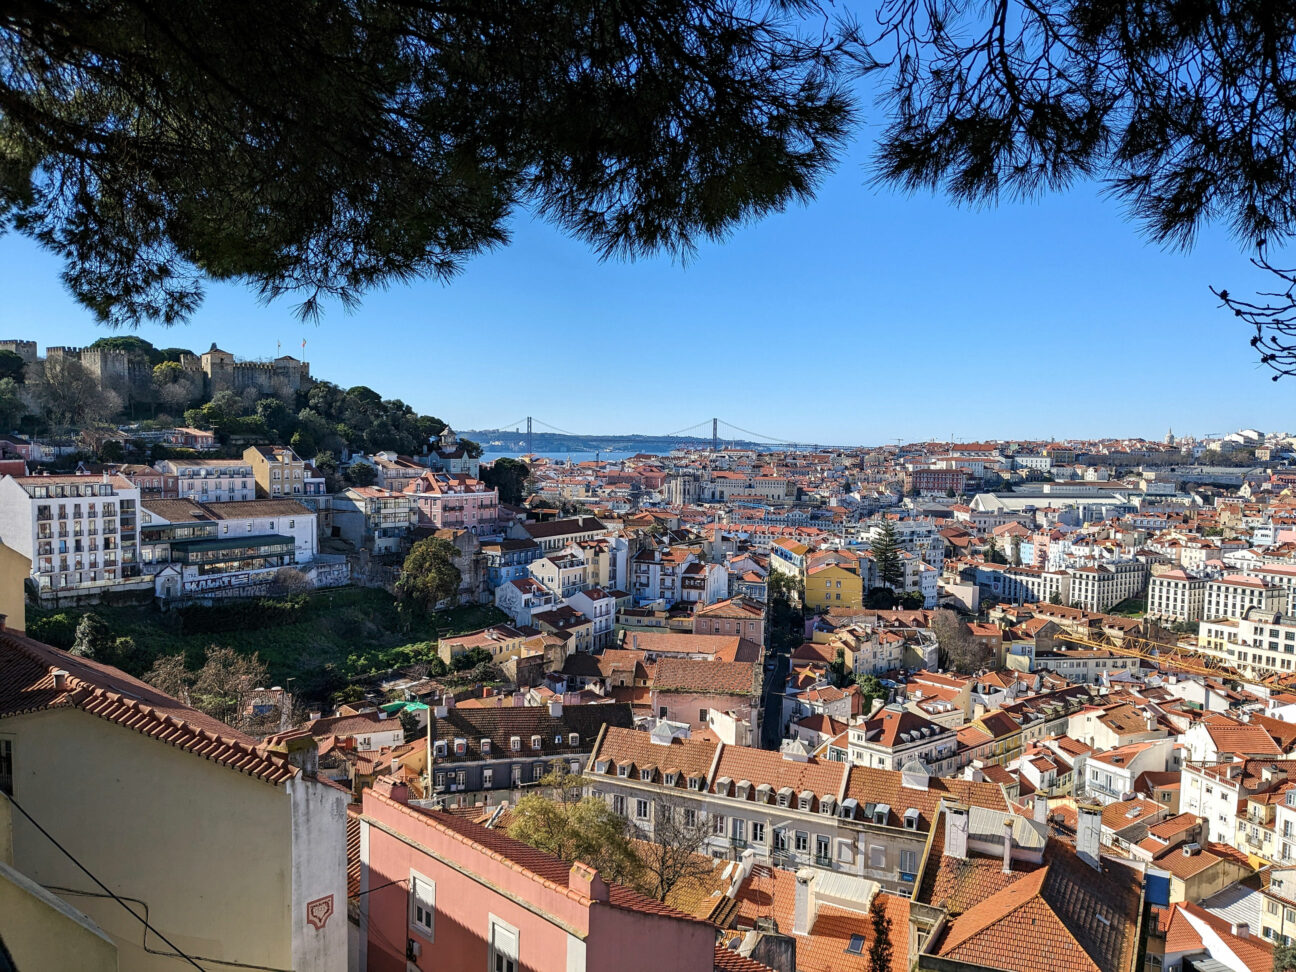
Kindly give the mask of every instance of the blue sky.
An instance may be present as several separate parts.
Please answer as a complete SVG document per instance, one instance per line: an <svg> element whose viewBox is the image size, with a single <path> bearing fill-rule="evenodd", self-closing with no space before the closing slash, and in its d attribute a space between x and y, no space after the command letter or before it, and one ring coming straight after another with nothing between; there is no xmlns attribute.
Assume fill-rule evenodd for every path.
<svg viewBox="0 0 1296 972"><path fill-rule="evenodd" d="M1148 245L1094 184L1033 203L962 210L935 196L908 197L869 187L862 139L810 203L737 230L725 243L707 246L685 267L667 258L602 264L581 245L522 215L512 245L478 259L449 286L426 282L369 295L354 315L331 306L319 326L297 322L289 299L264 307L244 288L216 286L190 324L175 328L143 327L137 333L158 345L204 349L213 341L243 357L299 352L302 337L315 375L344 385L365 384L465 429L499 425L527 414L572 431L665 433L717 416L750 430L792 440L847 444L935 438L1048 437L1222 432L1245 426L1288 428L1296 383L1270 381L1246 342L1249 335L1214 305L1208 283L1243 291L1262 283L1224 232L1206 232L1189 255ZM0 238L0 337L27 337L45 344L86 344L107 333L70 299L58 279L59 263L28 240L12 235Z"/></svg>

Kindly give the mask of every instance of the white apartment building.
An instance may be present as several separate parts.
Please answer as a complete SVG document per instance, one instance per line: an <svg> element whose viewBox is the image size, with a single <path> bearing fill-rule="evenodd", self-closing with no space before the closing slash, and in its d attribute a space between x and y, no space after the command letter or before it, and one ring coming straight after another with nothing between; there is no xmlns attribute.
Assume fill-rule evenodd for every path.
<svg viewBox="0 0 1296 972"><path fill-rule="evenodd" d="M1068 572L1071 578L1070 603L1074 606L1091 612L1100 613L1119 603L1140 593L1144 588L1147 572L1146 565L1136 561L1106 563L1095 567L1070 568Z"/></svg>
<svg viewBox="0 0 1296 972"><path fill-rule="evenodd" d="M591 638L591 647L602 648L611 644L615 628L616 600L612 595L598 587L592 587L577 592L568 599L568 605L592 621L593 628Z"/></svg>
<svg viewBox="0 0 1296 972"><path fill-rule="evenodd" d="M156 463L156 467L167 475L176 477L175 498L194 500L200 502L225 502L253 500L256 496L256 486L252 464L242 459L164 459Z"/></svg>
<svg viewBox="0 0 1296 972"><path fill-rule="evenodd" d="M101 477L76 475L11 477L0 478L0 541L32 561L31 572L41 599L57 599L98 596L108 590L143 590L151 586L149 579L139 577L138 514L140 490L124 476L107 474Z"/></svg>
<svg viewBox="0 0 1296 972"><path fill-rule="evenodd" d="M1252 607L1240 618L1207 618L1199 622L1198 642L1200 650L1217 656L1239 669L1255 672L1296 672L1296 619L1274 612L1268 612Z"/></svg>
<svg viewBox="0 0 1296 972"><path fill-rule="evenodd" d="M860 721L850 727L848 734L848 755L853 764L888 770L900 770L915 758L931 773L939 775L947 773L955 768L958 739L954 729L931 721L916 713L899 708L885 707L872 718Z"/></svg>
<svg viewBox="0 0 1296 972"><path fill-rule="evenodd" d="M1287 607L1288 595L1287 590L1259 578L1236 574L1229 574L1221 578L1209 581L1207 585L1202 617L1206 619L1231 618L1242 618L1250 608L1256 608L1263 612L1278 613Z"/></svg>
<svg viewBox="0 0 1296 972"><path fill-rule="evenodd" d="M1287 564L1270 563L1261 565L1248 567L1238 571L1244 575L1257 578L1275 586L1283 588L1287 593L1287 602L1281 609L1285 614L1296 615L1296 566Z"/></svg>
<svg viewBox="0 0 1296 972"><path fill-rule="evenodd" d="M1170 621L1196 622L1202 618L1205 604L1207 579L1203 577L1194 577L1181 569L1175 569L1151 576L1148 584L1147 605L1147 615Z"/></svg>

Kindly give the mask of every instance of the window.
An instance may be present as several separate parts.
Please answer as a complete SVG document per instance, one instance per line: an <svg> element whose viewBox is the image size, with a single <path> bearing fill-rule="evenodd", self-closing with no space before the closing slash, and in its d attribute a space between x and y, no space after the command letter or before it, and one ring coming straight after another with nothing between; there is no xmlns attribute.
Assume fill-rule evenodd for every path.
<svg viewBox="0 0 1296 972"><path fill-rule="evenodd" d="M482 776L482 782L483 788L491 788L493 785L493 770L490 768L484 768Z"/></svg>
<svg viewBox="0 0 1296 972"><path fill-rule="evenodd" d="M580 745L580 737L578 733L570 733L568 739L569 745L575 747Z"/></svg>
<svg viewBox="0 0 1296 972"><path fill-rule="evenodd" d="M709 710L704 708L699 710L699 717L698 719L699 723L704 724L707 722Z"/></svg>
<svg viewBox="0 0 1296 972"><path fill-rule="evenodd" d="M533 766L533 780L538 781L544 776L544 765L538 763Z"/></svg>
<svg viewBox="0 0 1296 972"><path fill-rule="evenodd" d="M751 838L753 843L763 844L765 841L765 824L760 822L752 822L751 827Z"/></svg>
<svg viewBox="0 0 1296 972"><path fill-rule="evenodd" d="M10 796L13 796L13 747L11 739L0 738L0 792Z"/></svg>
<svg viewBox="0 0 1296 972"><path fill-rule="evenodd" d="M410 922L411 928L429 940L433 940L435 901L435 884L429 879L411 871L409 896L410 906Z"/></svg>
<svg viewBox="0 0 1296 972"><path fill-rule="evenodd" d="M795 834L795 850L800 853L804 853L808 851L808 834L805 832L797 831Z"/></svg>
<svg viewBox="0 0 1296 972"><path fill-rule="evenodd" d="M903 873L913 874L917 868L917 852L914 850L902 850L900 852L899 870Z"/></svg>
<svg viewBox="0 0 1296 972"><path fill-rule="evenodd" d="M642 820L647 820L649 811L649 802L644 799L636 799L635 814L636 818Z"/></svg>
<svg viewBox="0 0 1296 972"><path fill-rule="evenodd" d="M511 749L514 751L521 751L521 740L519 736L512 736L510 740Z"/></svg>
<svg viewBox="0 0 1296 972"><path fill-rule="evenodd" d="M682 813L682 818L685 826L692 827L696 825L697 821L697 811L692 808L683 808Z"/></svg>
<svg viewBox="0 0 1296 972"><path fill-rule="evenodd" d="M531 735L531 748L537 750L542 748L542 738L539 734Z"/></svg>
<svg viewBox="0 0 1296 972"><path fill-rule="evenodd" d="M614 812L620 815L625 815L625 798L623 795L615 794L612 797L612 808Z"/></svg>
<svg viewBox="0 0 1296 972"><path fill-rule="evenodd" d="M521 764L513 764L511 768L511 784L514 788L520 786L521 782L522 768Z"/></svg>
<svg viewBox="0 0 1296 972"><path fill-rule="evenodd" d="M828 837L820 835L816 837L816 858L822 861L827 861L830 857L830 842Z"/></svg>
<svg viewBox="0 0 1296 972"><path fill-rule="evenodd" d="M865 942L864 936L856 934L852 934L850 938L849 942L845 950L847 954L862 955Z"/></svg>
<svg viewBox="0 0 1296 972"><path fill-rule="evenodd" d="M518 952L518 930L491 916L490 923L490 957L489 972L518 972L519 967Z"/></svg>

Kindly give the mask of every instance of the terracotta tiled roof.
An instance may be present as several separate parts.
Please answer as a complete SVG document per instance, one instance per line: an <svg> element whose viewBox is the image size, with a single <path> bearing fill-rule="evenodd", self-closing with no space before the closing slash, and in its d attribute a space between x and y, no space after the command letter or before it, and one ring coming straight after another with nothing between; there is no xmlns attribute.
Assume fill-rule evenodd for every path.
<svg viewBox="0 0 1296 972"><path fill-rule="evenodd" d="M615 776L618 764L632 765L636 771L646 768L654 768L654 782L661 782L664 774L672 771L680 773L679 786L686 787L688 776L705 777L708 773L718 744L702 739L673 739L669 745L654 744L649 733L609 726L599 747L591 759L591 766L596 766L601 760L611 763L608 773Z"/></svg>
<svg viewBox="0 0 1296 972"><path fill-rule="evenodd" d="M1273 966L1273 946L1259 937L1251 936L1241 938L1231 932L1231 924L1195 905L1184 902L1174 904L1166 935L1165 952L1193 952L1204 948L1200 934L1187 919L1185 912L1209 927L1235 955L1245 963L1250 972L1268 972Z"/></svg>
<svg viewBox="0 0 1296 972"><path fill-rule="evenodd" d="M804 761L785 759L780 753L738 746L725 746L717 765L709 792L717 792L716 781L726 777L732 781L729 791L730 795L736 795L736 783L747 779L752 785L748 798L755 801L757 785L768 784L772 789L771 798L781 789L790 788L798 796L806 790L815 795L810 809L817 812L820 798L826 795L836 798L849 767L846 763L811 758Z"/></svg>
<svg viewBox="0 0 1296 972"><path fill-rule="evenodd" d="M763 965L749 958L740 955L721 944L717 943L715 947L714 972L771 972L768 966Z"/></svg>
<svg viewBox="0 0 1296 972"><path fill-rule="evenodd" d="M820 906L808 935L792 933L795 910L796 878L794 872L757 865L738 893L739 913L736 923L741 928L752 928L758 918L774 918L781 933L794 936L796 944L796 967L799 972L866 972L869 968L869 947L872 941L872 928L869 914L827 905ZM909 901L893 894L881 894L884 910L892 922L892 972L907 972L910 965L907 944L908 936L897 932L909 925ZM846 951L853 936L860 936L860 952Z"/></svg>
<svg viewBox="0 0 1296 972"><path fill-rule="evenodd" d="M866 743L888 748L906 745L921 737L948 736L953 735L950 730L910 711L885 708L873 718L856 727L864 730Z"/></svg>
<svg viewBox="0 0 1296 972"><path fill-rule="evenodd" d="M727 694L749 696L756 694L760 690L757 678L758 666L751 662L722 662L662 657L658 660L652 686L656 691Z"/></svg>
<svg viewBox="0 0 1296 972"><path fill-rule="evenodd" d="M629 705L621 703L565 706L560 716L551 715L547 706L521 706L479 709L450 708L443 719L433 713L430 719L430 735L433 742L446 742L446 754L434 757L438 764L458 760L505 759L537 756L560 757L589 752L603 726L629 727L634 723ZM491 739L490 753L482 756L481 739ZM465 753L456 754L456 739L464 739ZM511 740L515 737L519 738L520 750L513 752ZM569 735L575 732L579 738L574 748L570 743ZM539 736L540 749L532 747L532 736Z"/></svg>
<svg viewBox="0 0 1296 972"><path fill-rule="evenodd" d="M299 771L282 758L259 749L257 741L114 668L70 654L7 631L0 636L0 717L63 707L73 707L269 783L276 784L297 776ZM61 669L68 673L66 689L56 689L54 672Z"/></svg>
<svg viewBox="0 0 1296 972"><path fill-rule="evenodd" d="M1101 874L1079 860L1072 848L1057 840L1047 842L1043 864L1015 861L1013 874L1003 875L1001 859L972 854L965 861L943 856L943 825L933 836L927 872L923 874L916 899L948 910L952 917L948 932L940 943L928 946L942 956L1018 972L1052 972L1056 970L1130 970L1138 945L1136 933L1139 898L1137 873L1123 865L1104 860Z"/></svg>
<svg viewBox="0 0 1296 972"><path fill-rule="evenodd" d="M1007 811L1008 804L999 785L950 778L930 777L925 790L902 786L902 773L869 767L851 766L845 796L856 800L859 805L858 817L863 817L865 807L869 804L890 806L888 825L895 827L905 827L903 815L908 808L919 810L918 830L928 832L942 800L955 801L969 805Z"/></svg>

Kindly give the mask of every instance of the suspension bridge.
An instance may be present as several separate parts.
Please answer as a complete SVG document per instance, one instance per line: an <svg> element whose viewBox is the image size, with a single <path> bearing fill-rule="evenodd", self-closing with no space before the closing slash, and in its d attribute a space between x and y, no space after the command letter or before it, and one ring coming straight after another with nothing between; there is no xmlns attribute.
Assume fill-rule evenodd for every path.
<svg viewBox="0 0 1296 972"><path fill-rule="evenodd" d="M730 433L739 433L748 441L794 449L802 448L811 444L798 442L749 430L717 417L713 417L660 436L648 435L644 437L669 439L690 437L702 441L706 427L710 425L710 450L720 451L722 440L734 438ZM533 453L533 435L536 428L554 433L582 438L583 433L575 433L530 415L480 431L510 431L521 435L525 426L526 452ZM722 435L722 429L728 431Z"/></svg>

